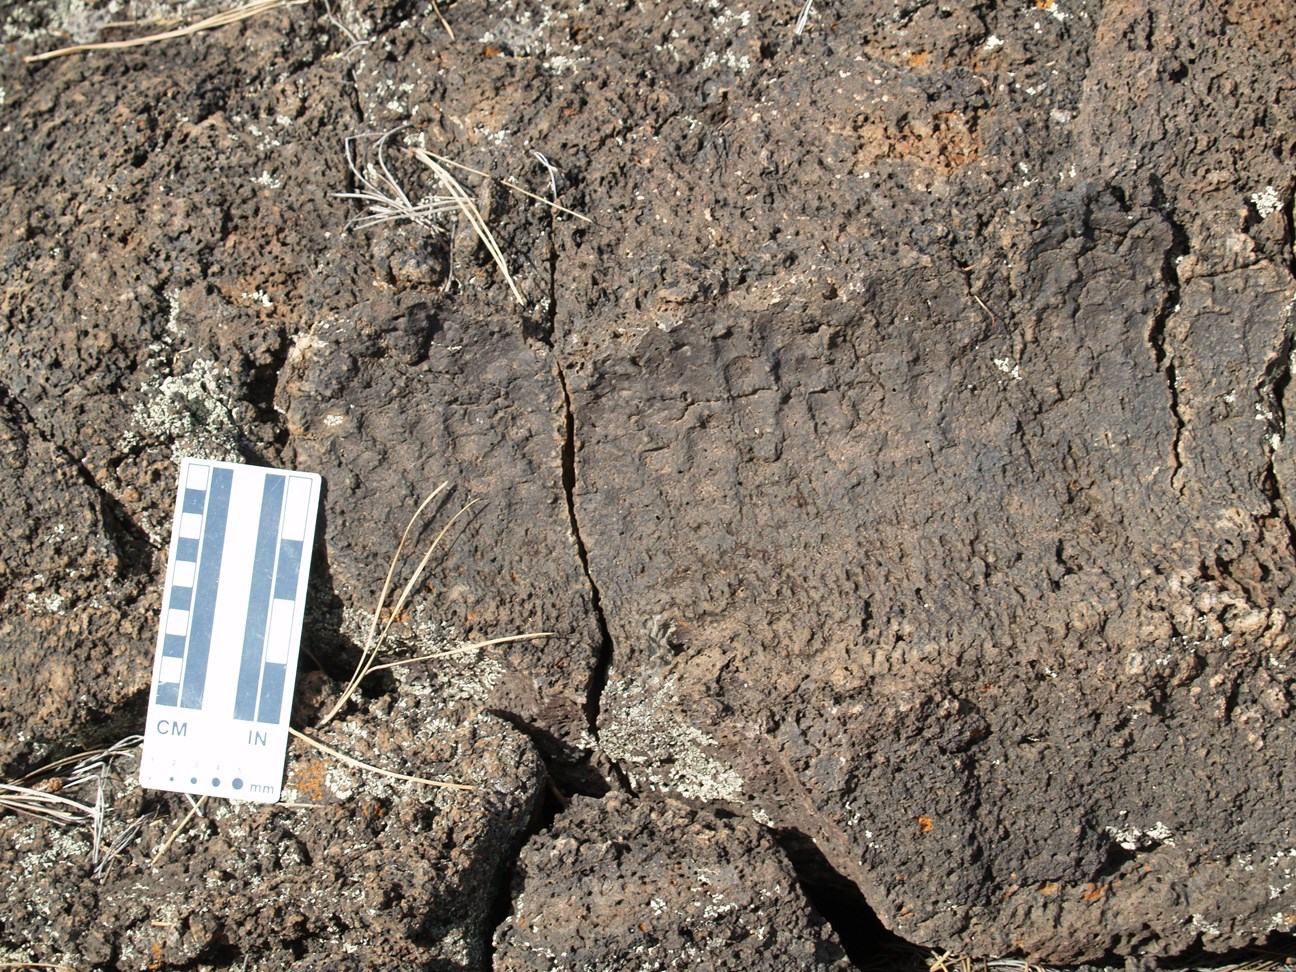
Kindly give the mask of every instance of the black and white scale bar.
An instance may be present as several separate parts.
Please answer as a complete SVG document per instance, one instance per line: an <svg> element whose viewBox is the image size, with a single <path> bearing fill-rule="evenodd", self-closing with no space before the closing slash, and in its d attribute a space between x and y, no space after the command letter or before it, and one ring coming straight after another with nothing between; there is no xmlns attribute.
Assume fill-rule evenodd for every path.
<svg viewBox="0 0 1296 972"><path fill-rule="evenodd" d="M182 461L141 767L141 785L158 789L274 803L280 795L309 570L321 484L319 475L186 458Z"/></svg>

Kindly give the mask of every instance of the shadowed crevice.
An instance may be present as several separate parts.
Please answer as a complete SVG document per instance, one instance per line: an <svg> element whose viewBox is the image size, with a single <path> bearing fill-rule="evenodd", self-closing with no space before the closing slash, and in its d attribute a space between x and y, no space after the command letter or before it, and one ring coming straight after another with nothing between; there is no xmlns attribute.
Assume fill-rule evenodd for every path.
<svg viewBox="0 0 1296 972"><path fill-rule="evenodd" d="M1156 370L1164 376L1167 388L1169 410L1174 424L1173 440L1171 446L1171 486L1182 493L1181 477L1183 468L1182 444L1184 424L1180 409L1174 353L1166 347L1166 329L1169 321L1180 308L1181 288L1177 269L1179 261L1190 251L1185 229L1168 216L1164 216L1173 235L1171 244L1165 251L1161 274L1166 293L1148 330L1147 341L1152 351Z"/></svg>
<svg viewBox="0 0 1296 972"><path fill-rule="evenodd" d="M856 884L835 869L811 837L795 828L771 830L772 835L789 860L806 897L835 933L852 964L859 969L894 969L900 972L924 972L928 967L926 951L887 930Z"/></svg>
<svg viewBox="0 0 1296 972"><path fill-rule="evenodd" d="M587 686L584 708L591 736L598 738L602 694L606 686L614 655L614 645L602 606L600 590L591 573L587 548L580 529L575 497L577 477L576 462L575 420L570 392L563 370L559 364L557 371L563 394L565 423L564 443L562 449L562 480L571 531L583 573L589 588L591 608L598 631L597 653ZM629 782L620 768L612 764L614 772L624 789L631 790Z"/></svg>

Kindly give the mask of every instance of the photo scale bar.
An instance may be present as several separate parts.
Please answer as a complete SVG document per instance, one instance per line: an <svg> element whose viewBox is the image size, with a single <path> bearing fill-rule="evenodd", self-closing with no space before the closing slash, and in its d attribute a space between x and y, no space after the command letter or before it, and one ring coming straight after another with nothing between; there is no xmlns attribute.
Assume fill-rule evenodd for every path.
<svg viewBox="0 0 1296 972"><path fill-rule="evenodd" d="M155 690L151 695L140 767L140 781L148 788L274 803L281 792L296 667L322 479L318 475L207 460L183 459L176 494L170 561L165 579L154 660Z"/></svg>
<svg viewBox="0 0 1296 972"><path fill-rule="evenodd" d="M175 549L171 566L172 593L163 615L162 648L158 671L156 698L158 705L178 706L183 665L202 526L202 515L205 509L209 479L209 468L203 465L194 465L189 467L182 494L183 499L175 525Z"/></svg>
<svg viewBox="0 0 1296 972"><path fill-rule="evenodd" d="M201 709L206 679L215 615L233 475L230 469L214 468L211 472L205 515L201 523L201 543L194 586L187 645L185 653L179 703L182 708ZM195 515L187 512L181 515L187 517Z"/></svg>
<svg viewBox="0 0 1296 972"><path fill-rule="evenodd" d="M274 584L274 573L286 479L283 475L268 474L264 478L245 628L240 665L236 685L234 719L254 721L265 648L265 639Z"/></svg>
<svg viewBox="0 0 1296 972"><path fill-rule="evenodd" d="M256 717L258 722L276 725L280 721L291 653L298 631L301 606L297 596L302 582L303 554L307 539L306 532L313 506L313 484L309 477L291 476L288 481L275 570L274 593L266 639L260 698Z"/></svg>
<svg viewBox="0 0 1296 972"><path fill-rule="evenodd" d="M189 466L182 491L182 500L175 525L175 540L171 568L171 593L164 607L161 655L158 670L156 700L160 705L177 706L179 702L184 655L188 639L190 615L193 605L193 595L209 482L210 469L207 465L196 464Z"/></svg>

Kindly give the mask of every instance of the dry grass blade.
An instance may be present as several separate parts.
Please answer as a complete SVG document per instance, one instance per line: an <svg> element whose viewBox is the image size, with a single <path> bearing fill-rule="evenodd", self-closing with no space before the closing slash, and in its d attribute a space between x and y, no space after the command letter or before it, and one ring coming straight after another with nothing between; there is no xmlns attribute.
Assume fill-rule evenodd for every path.
<svg viewBox="0 0 1296 972"><path fill-rule="evenodd" d="M372 664L385 641L392 626L401 615L411 595L418 584L433 554L454 524L478 502L473 500L464 505L438 533L418 563L411 577L402 590L396 602L390 610L371 652L368 665L358 677L362 680L372 669Z"/></svg>
<svg viewBox="0 0 1296 972"><path fill-rule="evenodd" d="M591 224L593 220L582 214L561 205L554 201L547 200L540 196L507 180L500 180L501 184L513 191L549 207L554 210ZM482 171L435 154L422 152L440 163L484 178L492 178L489 174ZM552 172L554 168L547 158L537 152L535 153L550 172L551 184L553 180Z"/></svg>
<svg viewBox="0 0 1296 972"><path fill-rule="evenodd" d="M41 767L14 783L0 783L0 808L66 826L86 826L91 830L94 877L102 879L113 861L137 838L144 825L154 815L146 813L124 827L105 845L105 825L111 815L108 797L108 783L116 760L124 757L142 742L142 736L132 734L109 747L69 756ZM95 789L94 802L74 799L64 793L92 784ZM50 776L53 772L69 765L73 767L65 781ZM38 781L36 777L44 777L44 784Z"/></svg>
<svg viewBox="0 0 1296 972"><path fill-rule="evenodd" d="M408 521L389 564L357 666L341 695L318 722L318 727L324 727L336 716L365 678L374 672L475 650L499 644L550 636L552 632L537 632L501 637L481 642L462 645L455 649L379 664L377 660L392 628L417 588L431 558L456 522L477 504L476 500L465 503L437 534L423 554L393 605L387 608L387 600L393 589L397 566L415 528L426 509L448 489L448 482L443 482L423 500ZM289 726L289 732L298 739L356 768L398 780L451 789L472 790L473 786L397 773L353 758Z"/></svg>
<svg viewBox="0 0 1296 972"><path fill-rule="evenodd" d="M178 17L157 17L112 21L103 24L103 29L120 29L146 26L159 27L168 27L182 22L184 18Z"/></svg>
<svg viewBox="0 0 1296 972"><path fill-rule="evenodd" d="M349 26L335 14L330 0L323 0L325 13L321 20L337 29L350 43L350 47L343 53L348 53L352 50L365 47L372 43L372 38L366 39Z"/></svg>
<svg viewBox="0 0 1296 972"><path fill-rule="evenodd" d="M544 154L537 150L532 150L532 154L543 167L548 175L551 195L555 203L558 196L557 179L558 173L557 169Z"/></svg>
<svg viewBox="0 0 1296 972"><path fill-rule="evenodd" d="M141 832L144 826L156 817L156 810L138 817L127 826L113 841L98 861L94 871L95 877L99 879L106 877L113 862L136 838Z"/></svg>
<svg viewBox="0 0 1296 972"><path fill-rule="evenodd" d="M444 232L436 218L442 215L459 212L459 203L449 196L428 196L416 203L411 200L387 166L385 155L386 142L399 128L376 136L368 134L348 137L343 143L347 164L356 182L356 191L335 193L334 197L357 200L366 206L365 213L351 220L347 225L364 228L404 218L437 233ZM362 140L374 138L374 160L360 160L357 146Z"/></svg>
<svg viewBox="0 0 1296 972"><path fill-rule="evenodd" d="M925 963L927 972L1016 972L1066 972L1066 968L1033 962L1020 958L977 958L945 952L917 950L923 952L921 957L913 955L910 947L905 946L901 956L882 956L878 964L868 963L866 968L874 969L913 968L921 961ZM1179 969L1185 972L1273 972L1281 968L1293 968L1293 960L1287 952L1267 952L1263 949L1254 948L1245 950L1253 954L1266 954L1278 956L1277 960L1261 958L1240 963L1212 964L1182 959L1170 961L1162 967L1168 969Z"/></svg>
<svg viewBox="0 0 1296 972"><path fill-rule="evenodd" d="M356 200L366 205L364 214L351 220L347 226L366 228L391 221L408 220L437 233L444 232L436 218L455 213L469 224L502 273L517 303L524 306L526 302L509 270L503 252L472 198L458 181L432 156L420 149L414 149L415 158L431 169L441 185L443 193L429 195L414 203L387 166L384 155L385 143L399 128L378 136L368 134L350 137L345 140L346 160L357 186L355 191L334 193L335 197ZM361 163L355 148L357 141L376 137L375 161Z"/></svg>
<svg viewBox="0 0 1296 972"><path fill-rule="evenodd" d="M41 766L25 775L15 782L22 784L39 777L48 777L63 767L72 765L94 769L92 773L86 773L79 769L74 770L72 776L66 785L71 786L98 772L101 763L126 754L126 750L138 745L142 742L143 736L133 735L124 738L106 749L96 749L74 754Z"/></svg>
<svg viewBox="0 0 1296 972"><path fill-rule="evenodd" d="M465 504L437 535L426 551L384 622L382 618L396 568L414 527L425 509L448 488L448 482L442 482L417 508L407 524L391 560L378 600L360 659L352 676L339 698L316 725L322 727L332 720L346 703L362 680L373 671L375 663L393 624L400 614L420 579L432 555L455 522L474 505L476 501Z"/></svg>
<svg viewBox="0 0 1296 972"><path fill-rule="evenodd" d="M394 661L372 666L368 669L369 673L410 665L425 661L439 659L464 654L495 645L552 636L554 632L536 632L518 635L501 637L481 642L466 644L456 648L440 652L426 654L411 658Z"/></svg>
<svg viewBox="0 0 1296 972"><path fill-rule="evenodd" d="M199 815L208 797L204 795L196 801L186 815L168 836L149 862L151 867L156 866L162 857L187 826L194 816Z"/></svg>
<svg viewBox="0 0 1296 972"><path fill-rule="evenodd" d="M71 787L90 780L101 781L110 769L113 760L125 756L128 750L140 745L143 741L142 735L130 735L104 749L86 752L77 757L70 757L69 761L75 761L75 767L66 785ZM59 761L62 765L68 761Z"/></svg>
<svg viewBox="0 0 1296 972"><path fill-rule="evenodd" d="M110 747L69 756L46 765L28 774L16 782L0 782L0 807L29 817L53 822L62 826L88 826L91 832L93 861L97 866L101 864L101 850L108 809L105 793L107 781L113 762L142 741L142 737L134 735L122 739ZM75 799L60 791L73 791L87 784L95 785L94 802ZM53 772L71 764L73 768L67 780L52 779ZM35 780L44 776L45 786Z"/></svg>
<svg viewBox="0 0 1296 972"><path fill-rule="evenodd" d="M11 783L0 783L0 809L6 809L32 818L49 820L63 825L94 824L98 812L96 806L72 799L59 794Z"/></svg>
<svg viewBox="0 0 1296 972"><path fill-rule="evenodd" d="M455 33L443 15L437 0L431 0L431 5L434 12L447 34L450 41L456 41Z"/></svg>
<svg viewBox="0 0 1296 972"><path fill-rule="evenodd" d="M519 305L524 307L526 302L512 277L501 249L473 200L450 172L428 153L421 149L414 149L414 155L436 175L449 198L453 199L461 214L469 223L498 266Z"/></svg>
<svg viewBox="0 0 1296 972"><path fill-rule="evenodd" d="M107 808L105 796L107 779L114 760L125 755L128 750L142 743L143 737L139 735L132 735L122 739L104 750L88 753L75 765L65 787L74 788L92 781L95 786L94 812L91 819L92 839L92 854L96 867L102 863L101 852Z"/></svg>
<svg viewBox="0 0 1296 972"><path fill-rule="evenodd" d="M101 50L119 50L161 42L232 24L276 9L303 4L308 0L258 0L244 6L218 13L186 26L140 37L117 41L106 41L80 44L24 57L24 62L37 62L80 53Z"/></svg>
<svg viewBox="0 0 1296 972"><path fill-rule="evenodd" d="M382 610L389 592L397 564L411 532L424 510L430 504L448 488L449 484L446 480L423 500L413 514L407 524L390 563L366 639L366 654L370 648L375 656L382 640L375 641L381 621ZM349 695L349 691L353 690L363 676L359 673L365 670L363 655L362 662L343 696Z"/></svg>
<svg viewBox="0 0 1296 972"><path fill-rule="evenodd" d="M315 748L361 770L375 773L393 779L441 788L465 791L473 791L475 787L465 784L436 780L404 774L384 769L349 756L289 726L289 732L295 737Z"/></svg>
<svg viewBox="0 0 1296 972"><path fill-rule="evenodd" d="M813 4L814 0L806 0L803 8L795 26L795 34L800 35L804 32L813 8Z"/></svg>

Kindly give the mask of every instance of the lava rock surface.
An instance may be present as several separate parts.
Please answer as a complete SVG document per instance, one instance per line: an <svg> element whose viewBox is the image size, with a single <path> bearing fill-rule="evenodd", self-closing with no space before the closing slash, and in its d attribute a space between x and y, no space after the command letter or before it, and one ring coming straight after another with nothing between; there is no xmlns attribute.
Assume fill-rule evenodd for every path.
<svg viewBox="0 0 1296 972"><path fill-rule="evenodd" d="M461 792L374 777L294 742L287 777L299 807L211 806L153 860L190 805L131 784L129 754L79 800L109 800L102 847L84 830L5 814L0 944L7 960L106 968L660 968L839 968L850 919L815 911L828 887L910 944L953 954L1141 963L1285 940L1296 925L1296 737L1292 736L1296 462L1287 432L1296 313L1294 9L1278 0L817 3L800 35L794 8L724 4L356 0L284 7L192 37L31 63L24 55L129 31L109 21L193 13L181 6L40 0L0 8L0 770L52 789L68 776L42 766L139 731L146 706L178 458L197 456L319 471L325 483L296 721L312 726L349 678L406 520L438 482L454 484L397 564L401 584L430 540L464 504L390 640L405 658L521 633L548 633L375 675L321 735L330 746L400 773L471 783ZM450 159L497 241L523 303L465 221L357 223L359 176L381 179L380 159L414 204L443 188L415 149ZM690 868L705 860L727 909L699 918ZM587 216L588 222L514 191L506 181Z"/></svg>

